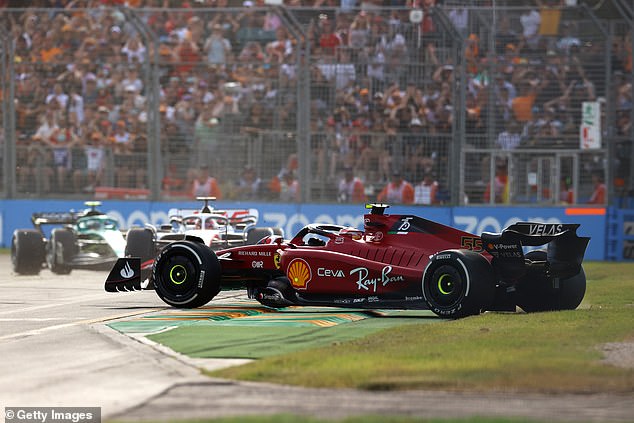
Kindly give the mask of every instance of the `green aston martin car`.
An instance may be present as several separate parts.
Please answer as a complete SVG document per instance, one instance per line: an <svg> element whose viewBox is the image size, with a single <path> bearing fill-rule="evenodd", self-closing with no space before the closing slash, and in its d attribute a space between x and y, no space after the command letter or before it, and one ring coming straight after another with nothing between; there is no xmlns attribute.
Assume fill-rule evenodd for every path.
<svg viewBox="0 0 634 423"><path fill-rule="evenodd" d="M102 270L109 269L119 257L124 257L126 244L125 233L121 230L117 221L97 209L102 203L94 201L84 203L88 208L81 211L36 213L32 214L33 229L18 229L13 232L11 254L13 271L18 274L38 274L42 268L47 267L56 274L68 274L75 268ZM49 238L43 226L56 226L50 232Z"/></svg>

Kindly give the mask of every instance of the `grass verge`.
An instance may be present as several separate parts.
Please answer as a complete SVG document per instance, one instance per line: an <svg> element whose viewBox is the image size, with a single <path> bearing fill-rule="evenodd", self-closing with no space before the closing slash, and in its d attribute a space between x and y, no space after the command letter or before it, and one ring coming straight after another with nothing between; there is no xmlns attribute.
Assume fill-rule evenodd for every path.
<svg viewBox="0 0 634 423"><path fill-rule="evenodd" d="M411 324L383 330L358 339L261 359L250 364L208 373L212 376L314 387L356 388L378 390L416 389L531 391L540 392L634 392L634 369L623 369L602 363L601 344L609 342L634 341L634 279L634 265L627 263L606 263L592 262L585 264L588 281L586 297L579 310L529 314L509 313L489 313L455 321L447 321L440 324Z"/></svg>

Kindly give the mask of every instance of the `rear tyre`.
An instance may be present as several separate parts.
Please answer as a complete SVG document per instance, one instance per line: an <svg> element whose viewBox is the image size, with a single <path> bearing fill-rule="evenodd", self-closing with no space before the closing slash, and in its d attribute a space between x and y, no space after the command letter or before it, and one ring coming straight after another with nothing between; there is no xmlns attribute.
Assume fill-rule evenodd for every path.
<svg viewBox="0 0 634 423"><path fill-rule="evenodd" d="M527 313L536 312L562 310L573 310L577 308L583 299L586 291L586 276L582 266L580 272L576 275L566 279L561 279L557 280L542 274L528 274L520 279L516 286L516 304ZM525 258L535 261L546 261L547 257L546 251L542 250L535 250L527 253Z"/></svg>
<svg viewBox="0 0 634 423"><path fill-rule="evenodd" d="M266 227L267 228L254 228L250 230L247 234L247 238L246 243L248 245L254 245L259 243L259 241L266 237L274 234L274 230L270 228Z"/></svg>
<svg viewBox="0 0 634 423"><path fill-rule="evenodd" d="M69 229L57 228L52 231L51 236L46 249L46 261L49 268L54 274L69 274L72 270L70 263L73 257L76 253L76 239L74 235Z"/></svg>
<svg viewBox="0 0 634 423"><path fill-rule="evenodd" d="M172 306L182 308L195 308L204 305L220 292L221 267L215 253L203 244L190 241L178 241L167 245L156 259L152 272L152 277L157 294L164 302Z"/></svg>
<svg viewBox="0 0 634 423"><path fill-rule="evenodd" d="M11 259L13 271L18 274L27 275L37 275L41 270L45 254L45 245L42 234L36 230L30 230L16 230L13 234L11 246Z"/></svg>
<svg viewBox="0 0 634 423"><path fill-rule="evenodd" d="M430 310L441 317L458 318L479 314L493 303L495 292L495 279L491 265L482 255L466 250L446 250L433 256L424 273L422 285L424 298Z"/></svg>
<svg viewBox="0 0 634 423"><path fill-rule="evenodd" d="M154 236L152 230L145 228L131 228L126 235L126 241L125 256L130 257L139 257L142 263L155 257Z"/></svg>

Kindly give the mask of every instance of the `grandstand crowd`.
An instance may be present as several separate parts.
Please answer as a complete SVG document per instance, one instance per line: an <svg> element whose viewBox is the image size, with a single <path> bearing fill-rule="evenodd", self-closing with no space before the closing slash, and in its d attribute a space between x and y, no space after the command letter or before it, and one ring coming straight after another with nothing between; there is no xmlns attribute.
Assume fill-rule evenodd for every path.
<svg viewBox="0 0 634 423"><path fill-rule="evenodd" d="M167 194L189 196L208 194L231 199L299 201L297 152L288 150L275 168L243 159L237 177L226 178L226 134L254 137L265 131L296 131L299 44L280 17L262 1L198 0L183 1L157 0L54 0L23 3L4 0L4 7L21 7L5 15L14 46L18 192L69 193L92 193L103 184L126 189L147 189L148 118L149 110L145 61L159 59L161 150L166 157L186 156L186 161L165 162L163 188ZM457 62L442 49L443 25L435 19L434 7L446 7L453 26L464 39L467 89L465 130L476 147L505 149L553 147L556 143L578 146L582 101L605 101L607 89L616 103L615 133L626 136L630 130L632 47L628 33L615 37L611 52L612 85L606 88L605 75L593 68L604 53L604 45L584 38L582 30L552 11L565 8L565 1L535 1L533 7L499 19L493 45L483 41L469 18L469 9L432 0L400 0L380 1L290 0L285 2L305 23L310 42L311 141L315 178L329 184L330 201L359 202L375 199L397 203L438 204L447 200L443 178L458 112L456 108ZM159 42L149 44L119 6L135 8ZM504 175L483 194L503 203ZM412 9L423 10L422 19L414 24L409 17ZM110 163L115 168L112 181L104 180ZM478 175L489 184L487 171Z"/></svg>

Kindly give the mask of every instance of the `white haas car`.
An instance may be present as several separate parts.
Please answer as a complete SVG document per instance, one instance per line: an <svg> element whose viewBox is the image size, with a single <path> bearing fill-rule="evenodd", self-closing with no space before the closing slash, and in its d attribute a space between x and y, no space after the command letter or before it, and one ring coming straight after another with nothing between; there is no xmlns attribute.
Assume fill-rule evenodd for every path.
<svg viewBox="0 0 634 423"><path fill-rule="evenodd" d="M197 197L197 200L205 202L201 210L172 208L168 212L170 223L158 226L147 224L142 228L132 228L127 232L125 256L141 257L141 263L153 259L162 248L172 242L183 240L194 240L205 244L214 250L244 245L252 245L258 243L261 239L271 235L277 235L284 236L283 229L271 227L257 227L259 212L255 209L234 209L220 210L209 206L209 201L214 201L216 197Z"/></svg>

